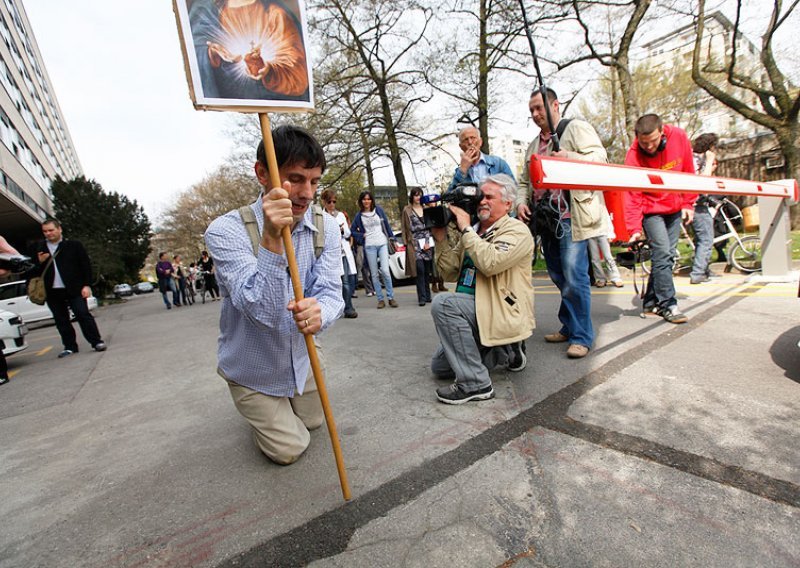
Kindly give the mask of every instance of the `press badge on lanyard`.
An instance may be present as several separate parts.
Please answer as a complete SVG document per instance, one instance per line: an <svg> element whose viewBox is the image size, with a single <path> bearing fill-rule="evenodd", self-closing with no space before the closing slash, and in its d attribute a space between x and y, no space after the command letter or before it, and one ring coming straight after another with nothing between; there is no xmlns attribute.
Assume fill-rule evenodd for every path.
<svg viewBox="0 0 800 568"><path fill-rule="evenodd" d="M467 287L473 287L475 281L476 267L472 267L464 270L463 285Z"/></svg>

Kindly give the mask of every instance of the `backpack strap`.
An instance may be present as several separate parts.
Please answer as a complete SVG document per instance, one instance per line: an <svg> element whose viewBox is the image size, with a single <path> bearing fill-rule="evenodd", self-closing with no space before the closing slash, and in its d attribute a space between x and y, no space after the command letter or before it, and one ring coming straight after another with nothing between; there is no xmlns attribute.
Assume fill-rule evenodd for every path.
<svg viewBox="0 0 800 568"><path fill-rule="evenodd" d="M253 252L257 257L261 238L258 229L256 218L250 206L239 207L238 211L250 238L253 248ZM315 258L319 258L324 250L325 236L324 219L323 210L318 204L311 204L314 225L317 230L314 236L314 250Z"/></svg>
<svg viewBox="0 0 800 568"><path fill-rule="evenodd" d="M238 208L238 210L241 218L244 224L251 241L253 249L253 254L257 256L261 239L259 234L257 222L255 215L249 205Z"/></svg>
<svg viewBox="0 0 800 568"><path fill-rule="evenodd" d="M558 135L559 140L561 139L567 127L572 120L573 119L562 119L557 126L556 131L557 137Z"/></svg>
<svg viewBox="0 0 800 568"><path fill-rule="evenodd" d="M317 204L313 204L311 205L313 216L313 221L314 225L317 230L314 236L314 250L315 258L318 259L321 255L324 249L325 239L325 227L323 211L322 207Z"/></svg>

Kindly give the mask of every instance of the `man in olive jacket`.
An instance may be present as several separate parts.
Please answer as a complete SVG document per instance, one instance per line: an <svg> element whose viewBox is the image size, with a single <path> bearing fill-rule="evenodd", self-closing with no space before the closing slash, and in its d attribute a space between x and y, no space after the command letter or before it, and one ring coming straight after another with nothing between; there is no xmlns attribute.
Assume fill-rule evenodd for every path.
<svg viewBox="0 0 800 568"><path fill-rule="evenodd" d="M516 182L507 174L494 174L483 179L481 186L483 197L478 208L478 223L473 226L469 214L458 207L449 206L456 220L446 228L432 228L436 242L435 255L437 267L446 281L457 281L456 292L439 294L432 303L432 315L441 344L433 357L431 367L434 374L444 378L455 377L455 382L437 390L437 398L445 404L460 404L474 400L486 400L495 396L488 370L506 361L510 371L521 371L525 366L524 340L530 336L534 327L533 290L531 279L533 240L526 224L508 216L516 199Z"/></svg>
<svg viewBox="0 0 800 568"><path fill-rule="evenodd" d="M529 101L531 116L541 131L527 149L517 200L517 212L520 220L527 222L534 209L549 213L555 225L555 230L548 230L537 224L537 233L542 239L542 246L549 275L561 292L561 302L558 315L561 326L560 330L543 336L548 343L569 343L566 353L569 358L581 358L587 355L594 341L594 333L591 318L591 295L587 239L608 234L607 217L602 192L582 190L563 191L559 190L533 190L530 184L528 165L532 154L606 163L607 154L594 128L585 121L576 119L562 119L556 92L547 88L547 103L560 140L559 152L553 152L553 144L542 95L539 89L534 90Z"/></svg>

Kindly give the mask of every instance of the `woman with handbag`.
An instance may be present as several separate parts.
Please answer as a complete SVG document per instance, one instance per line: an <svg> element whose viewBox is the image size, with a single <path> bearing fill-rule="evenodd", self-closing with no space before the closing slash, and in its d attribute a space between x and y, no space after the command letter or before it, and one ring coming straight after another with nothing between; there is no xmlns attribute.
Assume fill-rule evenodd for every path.
<svg viewBox="0 0 800 568"><path fill-rule="evenodd" d="M431 232L425 225L423 217L423 208L421 204L422 190L416 187L411 189L409 196L409 204L404 208L402 216L402 231L403 239L406 245L406 273L416 278L416 287L419 306L424 306L432 301L430 284L432 279L433 263L433 238Z"/></svg>
<svg viewBox="0 0 800 568"><path fill-rule="evenodd" d="M372 276L372 281L378 300L377 308L382 310L386 306L381 285L381 276L386 290L389 306L393 308L398 307L394 294L389 267L389 246L394 247L395 238L387 217L382 208L376 204L371 191L364 191L359 195L358 202L360 211L356 216L351 227L351 233L357 244L363 245ZM380 262L380 277L378 270Z"/></svg>

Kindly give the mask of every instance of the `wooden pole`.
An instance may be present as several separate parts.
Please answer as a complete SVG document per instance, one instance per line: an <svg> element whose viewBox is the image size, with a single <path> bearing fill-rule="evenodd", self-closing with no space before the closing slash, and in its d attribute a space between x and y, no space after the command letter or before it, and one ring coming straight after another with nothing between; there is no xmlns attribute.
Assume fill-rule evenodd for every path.
<svg viewBox="0 0 800 568"><path fill-rule="evenodd" d="M343 496L346 501L351 499L350 491L338 436L324 381L323 375L314 341L313 335L304 335L314 377L323 409L334 453ZM259 113L260 122L264 144L269 174L272 187L281 187L280 179L270 123L267 113ZM295 301L303 299L303 291L298 267L291 237L291 229L287 226L282 229L282 238L288 263Z"/></svg>

